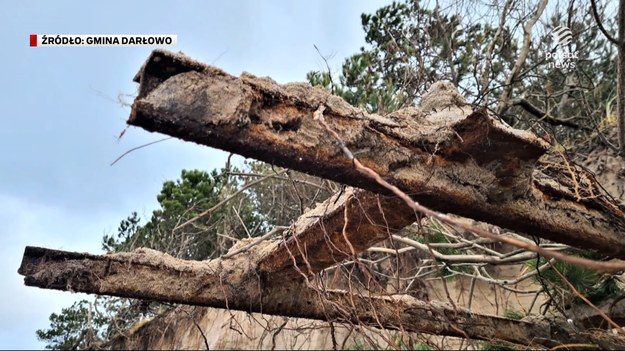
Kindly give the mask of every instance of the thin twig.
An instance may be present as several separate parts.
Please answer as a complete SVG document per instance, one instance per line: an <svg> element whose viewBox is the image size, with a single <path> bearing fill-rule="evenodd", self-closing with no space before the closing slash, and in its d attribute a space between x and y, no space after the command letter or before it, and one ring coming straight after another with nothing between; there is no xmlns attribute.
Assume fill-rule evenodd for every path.
<svg viewBox="0 0 625 351"><path fill-rule="evenodd" d="M313 45L317 52L321 57L324 61L327 69L329 80L330 78L331 90L332 95L335 95L335 85L332 76L330 67L327 60L321 53L318 47L314 44Z"/></svg>
<svg viewBox="0 0 625 351"><path fill-rule="evenodd" d="M174 231L178 230L200 219L209 214L232 199L237 196L241 193L249 188L270 178L275 175L273 174L269 174L244 186L238 190L230 196L209 209L199 214L185 222L175 227L173 230ZM288 169L284 169L275 173L279 175L284 173L288 171Z"/></svg>
<svg viewBox="0 0 625 351"><path fill-rule="evenodd" d="M184 309L183 310L188 316L192 321L195 327L199 330L200 334L203 339L206 350L210 350L209 344L206 336L203 330L196 320L194 316L192 316L190 312Z"/></svg>
<svg viewBox="0 0 625 351"><path fill-rule="evenodd" d="M111 163L110 166L112 166L121 159L128 154L134 151L160 142L165 141L169 139L171 139L174 137L165 137L167 138L160 139L156 141L151 142L137 147L135 147L127 151L120 156Z"/></svg>
<svg viewBox="0 0 625 351"><path fill-rule="evenodd" d="M253 247L265 240L269 238L279 232L281 232L289 228L290 227L280 226L276 226L270 231L251 243L245 246L234 251L228 253L221 256L221 258L229 258L235 255L248 250Z"/></svg>
<svg viewBox="0 0 625 351"><path fill-rule="evenodd" d="M596 0L591 0L591 7L593 16L598 27L603 34L612 44L619 45L619 40L618 40L611 35L610 34L605 28L602 23L602 21L599 15ZM621 40L624 38L618 38Z"/></svg>
<svg viewBox="0 0 625 351"><path fill-rule="evenodd" d="M548 262L551 267L567 286L581 299L589 306L593 309L605 320L611 325L619 331L620 333L625 334L625 331L599 308L591 302L582 294L577 290L574 286L556 267L552 262Z"/></svg>
<svg viewBox="0 0 625 351"><path fill-rule="evenodd" d="M249 231L245 223L234 206L232 206L232 209L240 223L243 227L244 231L245 231L248 238L251 238L252 236Z"/></svg>

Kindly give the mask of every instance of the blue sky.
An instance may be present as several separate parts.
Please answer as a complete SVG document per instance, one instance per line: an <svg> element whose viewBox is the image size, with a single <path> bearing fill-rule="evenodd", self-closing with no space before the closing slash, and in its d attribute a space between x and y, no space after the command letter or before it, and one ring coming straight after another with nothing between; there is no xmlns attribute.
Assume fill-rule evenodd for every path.
<svg viewBox="0 0 625 351"><path fill-rule="evenodd" d="M112 167L111 162L130 148L160 139L160 135L131 128L119 142L116 137L124 128L129 109L116 102L118 94L135 94L133 76L154 47L49 47L29 48L28 36L34 34L178 34L178 45L170 50L181 51L200 61L214 64L235 75L244 71L263 76L271 76L279 82L304 81L306 72L325 68L314 48L315 43L330 59L330 64L336 72L344 59L365 43L359 14L373 11L391 1L186 1L182 2L126 1L87 2L81 1L4 1L0 19L0 39L4 48L1 58L3 92L0 96L0 162L3 166L0 176L0 277L3 283L0 292L0 349L42 348L44 344L36 341L35 330L49 326L48 315L87 295L25 287L17 272L25 245L99 253L102 234L114 232L120 221L135 210L146 217L156 206L156 196L165 180L176 179L182 169L211 169L222 166L227 156L223 152L175 140L166 141L129 154Z"/></svg>

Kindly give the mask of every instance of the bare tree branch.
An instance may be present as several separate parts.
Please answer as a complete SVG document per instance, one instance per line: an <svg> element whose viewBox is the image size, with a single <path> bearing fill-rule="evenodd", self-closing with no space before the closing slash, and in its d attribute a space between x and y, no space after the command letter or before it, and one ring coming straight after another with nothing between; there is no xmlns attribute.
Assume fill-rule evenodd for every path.
<svg viewBox="0 0 625 351"><path fill-rule="evenodd" d="M506 0L500 15L499 25L496 32L488 46L485 55L483 62L482 76L480 83L478 98L482 97L483 104L488 105L488 101L489 95L488 95L491 76L493 54L499 40L500 40L505 28L505 22L511 7L514 0Z"/></svg>
<svg viewBox="0 0 625 351"><path fill-rule="evenodd" d="M497 115L503 115L509 107L509 101L511 98L514 85L529 53L530 48L532 41L532 29L542 14L549 0L541 0L534 14L527 23L523 26L523 45L518 57L507 78L504 87L497 109Z"/></svg>
<svg viewBox="0 0 625 351"><path fill-rule="evenodd" d="M617 123L619 147L619 155L625 160L625 0L619 0L618 21L618 59L617 82Z"/></svg>
<svg viewBox="0 0 625 351"><path fill-rule="evenodd" d="M603 21L600 17L597 6L596 1L597 0L590 0L592 12L593 16L598 27L608 41L610 41L612 44L619 45L619 41L615 38L607 31L603 25Z"/></svg>
<svg viewBox="0 0 625 351"><path fill-rule="evenodd" d="M586 127L582 127L575 123L569 121L563 120L558 119L543 111L537 107L527 100L522 98L517 99L513 99L510 101L510 105L514 105L522 107L524 110L538 118L542 121L555 126L560 125L576 129L591 130L591 128Z"/></svg>

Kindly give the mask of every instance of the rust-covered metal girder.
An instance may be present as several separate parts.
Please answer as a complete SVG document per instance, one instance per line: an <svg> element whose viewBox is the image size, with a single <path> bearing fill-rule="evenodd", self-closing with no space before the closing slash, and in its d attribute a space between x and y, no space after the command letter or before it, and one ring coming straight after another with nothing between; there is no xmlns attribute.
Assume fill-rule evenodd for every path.
<svg viewBox="0 0 625 351"><path fill-rule="evenodd" d="M625 258L625 212L601 190L584 171L565 161L544 161L539 158L548 150L548 144L530 133L513 129L499 122L482 109L473 110L465 105L457 94L443 85L429 95L423 109L409 108L384 116L365 113L320 88L301 83L279 85L270 79L243 74L239 79L214 67L196 62L183 55L155 49L135 78L140 86L128 123L152 131L224 150L383 194L389 193L371 179L355 170L350 160L343 155L338 144L312 116L321 103L326 107L325 118L359 160L424 205L438 211L452 213L501 226L519 232L529 234L618 257Z"/></svg>
<svg viewBox="0 0 625 351"><path fill-rule="evenodd" d="M393 329L487 340L502 340L525 345L542 345L550 347L565 343L584 342L585 338L564 329L556 321L543 320L522 321L472 312L462 308L455 308L443 303L422 301L408 295L392 295L380 296L365 294L354 294L339 290L325 290L322 295L298 279L267 279L255 270L264 251L271 248L272 244L255 246L245 253L229 259L219 259L208 261L184 261L154 250L140 249L127 253L118 253L103 255L94 255L31 247L26 247L19 273L26 276L25 281L26 285L45 288L179 303L330 321L357 323L377 328ZM625 342L605 332L600 336L625 348Z"/></svg>

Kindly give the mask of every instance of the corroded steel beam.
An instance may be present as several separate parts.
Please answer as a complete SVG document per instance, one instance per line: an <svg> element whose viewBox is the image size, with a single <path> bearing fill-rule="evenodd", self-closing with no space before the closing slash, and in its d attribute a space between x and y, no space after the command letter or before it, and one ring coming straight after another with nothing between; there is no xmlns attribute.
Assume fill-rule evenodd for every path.
<svg viewBox="0 0 625 351"><path fill-rule="evenodd" d="M457 93L441 85L427 96L423 108L407 108L386 116L365 113L320 88L301 83L279 85L270 79L243 74L239 79L214 67L196 62L183 55L155 50L135 78L140 86L128 123L145 129L228 151L383 194L389 193L371 179L355 170L350 160L344 156L337 142L313 117L314 112L322 103L326 108L325 119L359 160L424 205L438 211L452 213L501 226L519 232L529 234L618 257L625 259L625 214L617 202L611 200L584 170L556 155L548 160L538 159L547 151L548 143L530 133L513 129L497 121L486 110L467 107Z"/></svg>

